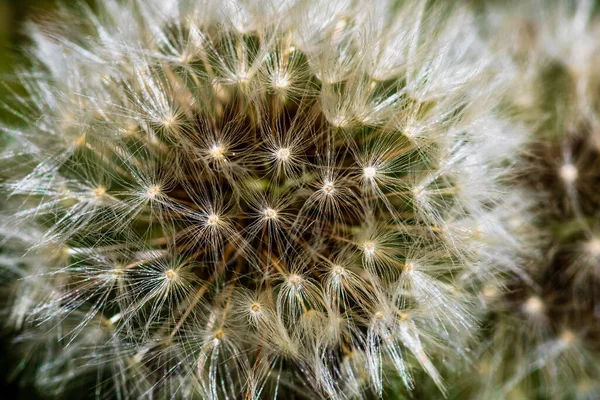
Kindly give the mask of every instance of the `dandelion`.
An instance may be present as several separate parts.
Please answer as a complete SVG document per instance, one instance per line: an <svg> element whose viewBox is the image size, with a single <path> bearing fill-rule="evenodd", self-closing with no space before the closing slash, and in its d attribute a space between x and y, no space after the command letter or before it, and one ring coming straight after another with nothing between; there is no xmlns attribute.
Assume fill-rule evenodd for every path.
<svg viewBox="0 0 600 400"><path fill-rule="evenodd" d="M480 376L463 386L477 398L588 398L596 395L596 389L585 384L590 380L598 380L597 328L599 281L595 271L594 241L597 236L598 196L591 193L597 190L597 169L599 157L597 142L598 98L596 87L599 76L591 66L598 62L598 21L592 1L563 2L550 5L539 1L511 5L501 10L491 5L486 6L485 19L491 24L487 35L496 50L512 56L516 79L505 95L520 116L521 123L534 133L534 140L527 145L530 154L520 162L523 177L518 180L522 197L519 208L512 216L513 223L503 226L494 221L481 232L497 231L493 236L502 237L502 230L515 233L525 247L506 246L504 254L511 254L503 262L512 272L498 279L492 297L489 288L483 287L480 298L486 305L488 335L480 334L481 343L474 343L473 347L483 361L479 369ZM515 41L505 39L514 34ZM527 226L529 234L521 230Z"/></svg>
<svg viewBox="0 0 600 400"><path fill-rule="evenodd" d="M519 155L526 131L513 126L502 105L503 57L489 49L467 6L388 1L366 6L353 1L152 1L144 2L101 2L92 9L61 9L59 18L31 25L32 63L17 76L29 95L14 94L17 106L8 108L21 123L1 129L14 138L6 150L2 186L7 198L1 230L11 255L6 281L11 290L8 312L24 358L31 357L31 380L40 390L67 397L72 382L97 382L89 394L99 398L287 398L299 395L337 399L386 397L397 379L410 391L432 384L441 396L449 391L441 367L464 357L463 345L476 327L476 299L482 287L496 287L497 277L520 267L506 262L505 249L516 255L520 236L528 222L524 211L522 224L500 224L510 204L525 204L503 199L504 184ZM24 235L13 245L14 231L34 226L36 235ZM530 314L541 312L534 299L521 307ZM36 355L39 346L50 350Z"/></svg>

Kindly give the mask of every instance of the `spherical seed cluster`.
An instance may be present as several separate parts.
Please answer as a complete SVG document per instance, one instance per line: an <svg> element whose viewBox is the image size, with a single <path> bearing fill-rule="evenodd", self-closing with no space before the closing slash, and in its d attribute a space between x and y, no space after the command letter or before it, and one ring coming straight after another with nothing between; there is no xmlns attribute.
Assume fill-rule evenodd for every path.
<svg viewBox="0 0 600 400"><path fill-rule="evenodd" d="M74 23L43 23L29 27L34 41L32 67L19 77L29 96L15 95L19 107L10 109L24 124L3 130L14 137L4 186L12 196L6 216L13 229L3 229L12 255L22 257L8 275L17 277L10 300L10 324L19 331L23 353L38 386L56 396L77 385L94 388L96 396L113 395L118 398L261 398L310 391L309 397L356 398L383 395L387 379L398 376L408 390L420 384L413 379L414 370L423 370L443 393L445 385L435 363L460 355L474 323L474 293L508 267L504 260L516 251L509 232L489 222L502 217L501 187L526 135L497 114L503 80L496 68L502 62L488 50L469 11L421 2L380 2L371 6L352 1L314 2L104 1L94 10L65 11L60 20Z"/></svg>

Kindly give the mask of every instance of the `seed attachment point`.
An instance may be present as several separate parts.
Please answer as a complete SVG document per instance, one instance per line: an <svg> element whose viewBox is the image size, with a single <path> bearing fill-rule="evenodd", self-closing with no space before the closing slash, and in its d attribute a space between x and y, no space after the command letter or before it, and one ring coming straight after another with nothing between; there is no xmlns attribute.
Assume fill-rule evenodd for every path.
<svg viewBox="0 0 600 400"><path fill-rule="evenodd" d="M263 212L264 215L266 219L276 219L278 215L277 211L271 208L266 208Z"/></svg>
<svg viewBox="0 0 600 400"><path fill-rule="evenodd" d="M165 275L168 280L172 280L176 278L177 276L177 274L174 270L170 269L166 271Z"/></svg>
<svg viewBox="0 0 600 400"><path fill-rule="evenodd" d="M219 216L215 214L212 214L208 216L207 220L207 224L210 226L216 226L218 225L220 221L220 217Z"/></svg>
<svg viewBox="0 0 600 400"><path fill-rule="evenodd" d="M576 181L578 177L578 171L576 167L572 164L568 163L563 165L560 169L559 174L562 180L566 183L572 183Z"/></svg>
<svg viewBox="0 0 600 400"><path fill-rule="evenodd" d="M368 166L363 169L363 176L367 179L372 179L376 176L377 172L377 169L373 166Z"/></svg>
<svg viewBox="0 0 600 400"><path fill-rule="evenodd" d="M100 198L102 198L106 193L106 188L102 186L99 186L92 190L95 197Z"/></svg>
<svg viewBox="0 0 600 400"><path fill-rule="evenodd" d="M324 185L322 187L323 192L328 195L330 195L334 192L335 188L333 182L329 181L325 181Z"/></svg>
<svg viewBox="0 0 600 400"><path fill-rule="evenodd" d="M148 188L146 193L149 198L154 198L158 196L161 193L161 189L159 185L153 185Z"/></svg>
<svg viewBox="0 0 600 400"><path fill-rule="evenodd" d="M376 248L375 243L368 241L370 242L365 242L363 245L363 249L366 255L369 256L370 256L374 255L375 251Z"/></svg>
<svg viewBox="0 0 600 400"><path fill-rule="evenodd" d="M288 161L290 157L291 153L289 149L290 148L280 148L275 152L275 156L276 156L278 160L284 161Z"/></svg>

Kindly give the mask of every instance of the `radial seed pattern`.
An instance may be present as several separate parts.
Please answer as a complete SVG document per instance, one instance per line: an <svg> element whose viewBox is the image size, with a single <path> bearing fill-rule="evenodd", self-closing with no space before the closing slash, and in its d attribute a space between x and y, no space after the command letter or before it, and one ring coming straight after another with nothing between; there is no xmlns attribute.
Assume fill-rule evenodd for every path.
<svg viewBox="0 0 600 400"><path fill-rule="evenodd" d="M251 7L242 2L104 2L97 11L63 11L75 24L32 24L34 66L19 76L29 95L13 111L25 124L4 130L18 139L9 150L16 161L5 169L21 176L3 183L12 195L11 221L24 233L7 238L29 249L18 275L10 320L30 349L45 345L45 352L28 352L40 386L57 394L74 384L96 379L97 395L114 394L118 397L253 398L310 390L312 396L341 399L383 394L387 376L399 376L407 388L414 388L413 369L423 369L442 392L445 386L434 360L460 355L468 333L475 325L471 292L499 273L500 242L491 240L488 227L503 185L524 135L496 113L500 90L495 61L484 45L468 11L418 2L361 5L351 1L317 2L259 2Z"/></svg>

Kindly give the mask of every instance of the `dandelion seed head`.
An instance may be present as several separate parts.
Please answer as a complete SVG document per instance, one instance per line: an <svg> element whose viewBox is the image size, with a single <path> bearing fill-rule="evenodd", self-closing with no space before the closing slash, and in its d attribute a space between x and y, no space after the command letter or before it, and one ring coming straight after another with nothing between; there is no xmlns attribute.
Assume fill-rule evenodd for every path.
<svg viewBox="0 0 600 400"><path fill-rule="evenodd" d="M532 132L531 138L508 151L523 149L533 156L524 158L523 176L515 186L525 182L527 193L520 193L509 208L485 224L483 236L503 242L504 249L494 259L504 258L514 268L506 280L500 279L494 287L505 288L494 300L484 315L484 324L492 328L482 337L487 344L476 343L475 349L483 349L488 366L482 378L468 383L483 398L492 398L498 389L503 397L533 398L537 396L578 397L598 398L598 394L577 394L577 382L588 377L596 357L590 347L596 347L597 338L590 338L588 327L595 324L592 315L597 315L597 301L588 301L598 289L598 281L594 267L598 260L594 237L597 230L595 215L598 205L598 197L590 194L598 175L592 172L598 159L595 128L598 112L598 96L589 83L598 81L598 73L584 66L596 64L598 20L592 1L574 3L556 3L542 11L537 2L508 7L502 11L496 7L485 19L495 25L487 36L497 52L510 55L516 78L507 93L511 103L522 113L521 124ZM578 98L578 106L565 106L565 98ZM529 118L543 115L545 123L540 125ZM488 150L501 152L502 145L496 144ZM429 196L436 191L433 186L425 186ZM538 294L520 295L534 291ZM516 40L505 40L512 35ZM505 375L499 371L511 371Z"/></svg>
<svg viewBox="0 0 600 400"><path fill-rule="evenodd" d="M524 226L525 222L518 216L514 216L508 219L508 221L509 227L512 229L518 229L523 226Z"/></svg>
<svg viewBox="0 0 600 400"><path fill-rule="evenodd" d="M39 343L59 346L58 335L70 344L39 361L42 379L59 396L56 381L68 388L70 379L99 379L97 398L105 388L121 397L173 397L189 398L292 398L299 387L311 398L382 397L388 382L398 378L411 390L420 367L443 392L445 387L433 363L460 356L455 345L474 330L475 303L466 300L495 278L518 269L498 254L501 241L471 234L500 204L499 195L518 155L514 150L490 157L500 132L510 131L503 115L499 84L487 85L497 69L466 8L387 2L363 7L353 0L327 2L147 1L142 8L137 2L105 1L90 11L61 11L78 19L71 25L46 22L32 27L34 61L22 78L28 94L15 114L28 129L0 128L14 137L19 173L4 186L22 205L12 208L10 217L37 232L8 232L27 244L13 253L26 255L14 275L35 277L20 280L17 300L10 313L22 329L29 310L37 326L51 326L52 334L35 336ZM33 249L54 254L42 261ZM106 379L106 370L128 379Z"/></svg>

